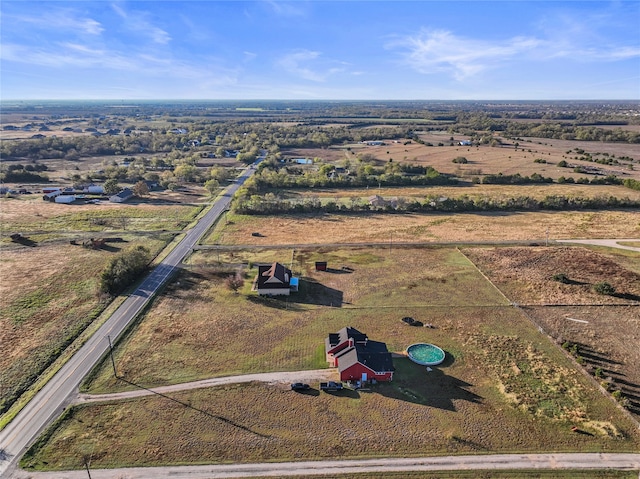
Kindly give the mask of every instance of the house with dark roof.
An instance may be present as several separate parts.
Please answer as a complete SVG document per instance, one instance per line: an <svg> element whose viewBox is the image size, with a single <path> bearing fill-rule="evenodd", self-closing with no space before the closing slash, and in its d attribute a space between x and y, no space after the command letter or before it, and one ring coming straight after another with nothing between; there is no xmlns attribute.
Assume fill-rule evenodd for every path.
<svg viewBox="0 0 640 479"><path fill-rule="evenodd" d="M114 195L110 196L109 200L110 202L121 203L126 201L134 196L134 195L133 191L129 188L125 188L118 193Z"/></svg>
<svg viewBox="0 0 640 479"><path fill-rule="evenodd" d="M256 289L259 295L289 295L291 291L292 275L291 270L279 263L275 262L271 264L258 265L258 274L256 280Z"/></svg>
<svg viewBox="0 0 640 479"><path fill-rule="evenodd" d="M351 327L346 327L335 333L331 333L325 340L325 349L327 361L331 367L338 367L341 381L360 381L365 382L373 380L380 381L392 381L394 370L391 353L389 352L385 343L368 339L367 335Z"/></svg>

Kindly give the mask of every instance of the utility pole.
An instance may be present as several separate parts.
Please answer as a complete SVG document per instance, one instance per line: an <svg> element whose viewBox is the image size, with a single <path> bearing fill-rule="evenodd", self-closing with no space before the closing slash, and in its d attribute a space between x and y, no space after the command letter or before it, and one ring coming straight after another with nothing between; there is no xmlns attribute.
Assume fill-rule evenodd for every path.
<svg viewBox="0 0 640 479"><path fill-rule="evenodd" d="M117 374L115 362L113 354L113 349L111 341L110 336L107 336L109 343L110 352L110 356L112 364L114 375L115 378L119 380L119 376Z"/></svg>
<svg viewBox="0 0 640 479"><path fill-rule="evenodd" d="M89 464L85 455L83 458L84 465L86 469L89 479L92 479L89 468Z"/></svg>

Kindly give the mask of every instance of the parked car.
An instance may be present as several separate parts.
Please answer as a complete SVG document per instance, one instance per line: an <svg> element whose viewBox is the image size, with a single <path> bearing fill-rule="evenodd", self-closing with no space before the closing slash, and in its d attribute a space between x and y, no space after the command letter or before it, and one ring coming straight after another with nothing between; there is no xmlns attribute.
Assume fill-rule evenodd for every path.
<svg viewBox="0 0 640 479"><path fill-rule="evenodd" d="M311 387L307 384L299 382L297 382L291 384L291 389L295 391L303 391L311 389L309 388Z"/></svg>
<svg viewBox="0 0 640 479"><path fill-rule="evenodd" d="M330 382L321 382L320 385L320 389L324 391L338 391L343 389L343 384L340 382L328 381Z"/></svg>

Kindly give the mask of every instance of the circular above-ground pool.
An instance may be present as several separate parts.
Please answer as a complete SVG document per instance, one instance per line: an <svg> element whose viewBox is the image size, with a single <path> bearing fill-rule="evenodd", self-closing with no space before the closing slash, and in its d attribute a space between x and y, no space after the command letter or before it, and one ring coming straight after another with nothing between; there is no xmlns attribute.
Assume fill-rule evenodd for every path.
<svg viewBox="0 0 640 479"><path fill-rule="evenodd" d="M417 343L410 345L407 349L407 355L415 363L426 366L433 366L441 364L445 358L445 352L440 348L432 344L424 343Z"/></svg>

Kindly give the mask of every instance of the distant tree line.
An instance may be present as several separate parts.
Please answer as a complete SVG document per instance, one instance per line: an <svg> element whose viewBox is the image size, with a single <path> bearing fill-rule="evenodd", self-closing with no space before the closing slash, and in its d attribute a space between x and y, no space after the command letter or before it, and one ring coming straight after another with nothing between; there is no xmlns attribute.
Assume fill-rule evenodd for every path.
<svg viewBox="0 0 640 479"><path fill-rule="evenodd" d="M26 164L9 164L7 165L3 165L0 171L0 182L19 183L17 182L26 183L44 183L49 181L47 174L41 174L40 172L48 170L47 165L37 164Z"/></svg>
<svg viewBox="0 0 640 479"><path fill-rule="evenodd" d="M264 195L254 195L238 198L233 209L239 214L262 215L324 213L336 213L355 214L375 212L398 213L463 212L515 211L607 209L616 208L640 208L640 201L627 198L607 197L576 197L560 195L549 195L542 199L538 199L527 196L504 198L473 197L463 196L457 198L431 197L421 200L410 198L397 198L382 205L376 206L357 197L348 203L339 203L333 200L323 202L319 199L313 197L302 200L290 200L271 193Z"/></svg>

